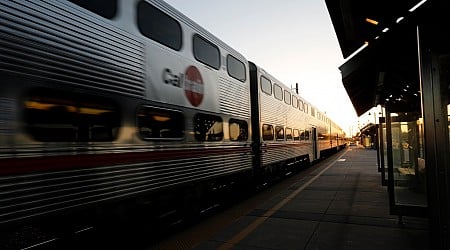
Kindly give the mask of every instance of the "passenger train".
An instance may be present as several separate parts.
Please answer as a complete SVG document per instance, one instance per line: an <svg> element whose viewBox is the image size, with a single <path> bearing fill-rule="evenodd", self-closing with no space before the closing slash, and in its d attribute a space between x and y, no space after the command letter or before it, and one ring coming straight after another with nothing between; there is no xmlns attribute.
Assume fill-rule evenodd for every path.
<svg viewBox="0 0 450 250"><path fill-rule="evenodd" d="M51 0L29 1L9 0L0 2L0 177L0 228L50 217L59 216L134 200L155 199L163 194L196 192L239 180L263 183L274 175L286 173L317 160L345 146L345 136L341 128L293 90L166 3L158 0Z"/></svg>

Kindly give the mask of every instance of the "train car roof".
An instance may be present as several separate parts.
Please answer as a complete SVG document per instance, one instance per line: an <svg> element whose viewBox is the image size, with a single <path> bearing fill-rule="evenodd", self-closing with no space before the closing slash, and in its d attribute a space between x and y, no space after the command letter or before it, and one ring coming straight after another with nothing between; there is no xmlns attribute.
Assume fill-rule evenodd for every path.
<svg viewBox="0 0 450 250"><path fill-rule="evenodd" d="M257 70L258 70L267 75L274 81L279 84L286 90L287 90L293 95L307 103L310 107L316 110L316 112L318 112L322 114L322 116L326 117L327 119L331 120L332 123L335 124L331 119L330 117L329 117L323 112L315 106L309 101L302 96L301 96L291 89L292 88L287 86L281 81L280 81L275 77L269 73L264 69L255 63L254 62L250 62L252 63L256 66Z"/></svg>

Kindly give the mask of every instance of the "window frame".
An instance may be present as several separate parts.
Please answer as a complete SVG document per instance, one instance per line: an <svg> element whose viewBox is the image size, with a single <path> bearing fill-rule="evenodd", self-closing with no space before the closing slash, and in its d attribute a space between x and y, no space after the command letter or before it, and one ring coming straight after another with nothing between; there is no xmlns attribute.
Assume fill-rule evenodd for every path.
<svg viewBox="0 0 450 250"><path fill-rule="evenodd" d="M292 95L288 90L284 90L284 101L287 105L291 105L292 101ZM288 98L286 97L289 96Z"/></svg>
<svg viewBox="0 0 450 250"><path fill-rule="evenodd" d="M304 140L307 141L309 141L311 137L310 135L311 133L309 129L307 129L303 132L305 132Z"/></svg>
<svg viewBox="0 0 450 250"><path fill-rule="evenodd" d="M192 37L192 52L194 56L195 59L199 62L214 69L219 70L221 65L221 53L219 47L210 41L199 34L194 34ZM208 45L217 52L217 58L216 56L217 61L217 65L213 64L209 59L211 59L206 57L204 58L200 57L201 53L199 52L201 51L199 46L195 46L201 44L195 41L202 41L204 45Z"/></svg>
<svg viewBox="0 0 450 250"><path fill-rule="evenodd" d="M276 141L284 141L286 137L285 135L285 131L283 126L275 126L275 137ZM282 130L282 136L281 138L280 133Z"/></svg>
<svg viewBox="0 0 450 250"><path fill-rule="evenodd" d="M298 106L299 110L304 112L304 104L303 100L300 100L299 98L299 105Z"/></svg>
<svg viewBox="0 0 450 250"><path fill-rule="evenodd" d="M306 130L299 130L300 132L300 138L299 136L300 140L299 138L300 141L305 141L306 139L305 140L306 136Z"/></svg>
<svg viewBox="0 0 450 250"><path fill-rule="evenodd" d="M292 106L297 109L298 107L298 98L294 95L292 95Z"/></svg>
<svg viewBox="0 0 450 250"><path fill-rule="evenodd" d="M293 132L292 128L287 127L286 129L285 127L285 135L286 141L291 141L293 140L293 136L292 132ZM289 133L287 132L290 131Z"/></svg>
<svg viewBox="0 0 450 250"><path fill-rule="evenodd" d="M266 77L262 75L260 77L260 83L261 91L266 94L271 96L273 92L273 86L271 80ZM269 85L266 86L269 86L270 85L270 93L265 91L267 90L264 88L263 87L263 79L266 80L267 83L269 83Z"/></svg>
<svg viewBox="0 0 450 250"><path fill-rule="evenodd" d="M148 105L141 105L136 111L136 126L138 130L139 136L142 140L147 141L176 141L183 140L185 136L184 133L185 130L184 123L185 118L183 112L179 110L165 108L152 106ZM139 120L142 116L140 115L140 111L144 109L152 109L157 112L165 112L180 115L182 120L181 129L182 130L178 132L182 135L181 136L175 137L161 137L162 133L163 132L160 132L160 136L156 137L147 137L143 136L141 129L145 126L140 126L140 120ZM173 128L175 128L179 129L180 128L180 124L179 119L175 119L175 121L172 117L170 120L171 120L176 124L173 124ZM160 130L164 130L168 128L163 128Z"/></svg>
<svg viewBox="0 0 450 250"><path fill-rule="evenodd" d="M275 137L274 133L274 129L273 125L267 124L262 124L262 128L261 126L262 132L262 140L265 141L273 141ZM265 127L270 128L271 134L270 132L270 137L266 138L268 136L266 135L265 135L264 131L269 131L269 129L264 129Z"/></svg>
<svg viewBox="0 0 450 250"><path fill-rule="evenodd" d="M283 101L284 98L282 97L284 96L283 93L283 88L277 84L275 82L273 85L273 89L274 97L279 100L282 101ZM278 93L282 95L281 96L277 96L277 91L278 89L279 91Z"/></svg>
<svg viewBox="0 0 450 250"><path fill-rule="evenodd" d="M137 25L139 30L141 34L147 38L175 51L180 51L183 45L183 31L181 25L177 20L148 2L144 1L140 1L137 6ZM170 30L174 30L173 27L177 27L176 43L173 43L175 36L171 37L172 36L167 36L163 37L162 35L157 32L150 32L156 29L151 30L149 29L142 29L145 27L151 27L149 20L151 19L142 20L140 19L149 16L153 16L148 13L145 15L141 15L143 10L144 5L148 6L148 7L157 12L159 16L154 20L157 20L159 25L154 26L163 26L161 21L164 19L159 18L164 16L166 21L170 21L172 26ZM148 26L142 26L146 24Z"/></svg>
<svg viewBox="0 0 450 250"><path fill-rule="evenodd" d="M247 78L246 70L246 66L245 66L244 62L243 62L232 55L230 54L228 54L226 59L227 65L227 71L228 75L235 79L236 79L242 82L245 82ZM234 60L235 63L241 65L243 69L243 78L239 78L239 76L234 74L233 72L230 72L230 59Z"/></svg>
<svg viewBox="0 0 450 250"><path fill-rule="evenodd" d="M31 91L29 95L24 98L23 103L22 112L25 132L33 139L40 142L57 143L64 142L81 143L111 142L117 140L121 128L122 120L119 105L112 99L86 94L80 94L63 91L52 91L40 88Z"/></svg>
<svg viewBox="0 0 450 250"><path fill-rule="evenodd" d="M248 129L248 123L244 120L237 119L233 118L230 118L228 123L229 129L229 137L230 141L248 141L249 136ZM239 131L239 135L235 138L237 139L232 139L231 124L237 124L239 125L239 129L241 132L241 125L244 125L245 129L244 128L245 134L245 135L241 137L241 133Z"/></svg>
<svg viewBox="0 0 450 250"><path fill-rule="evenodd" d="M203 113L196 113L193 118L194 137L196 141L203 142L215 142L222 141L224 138L224 131L223 120L221 116ZM218 137L217 139L213 138L209 138L210 133L209 135L208 133L211 128L212 127L210 127L207 132L206 130L204 135L198 133L197 128L197 123L198 119L202 119L203 123L205 121L207 117L211 118L215 118L209 120L215 120L216 122L220 122L220 126L221 132L218 133L214 133L214 137ZM203 139L200 138L203 137Z"/></svg>
<svg viewBox="0 0 450 250"><path fill-rule="evenodd" d="M293 129L293 140L296 141L300 141L300 130L298 129ZM296 135L297 133L297 137Z"/></svg>

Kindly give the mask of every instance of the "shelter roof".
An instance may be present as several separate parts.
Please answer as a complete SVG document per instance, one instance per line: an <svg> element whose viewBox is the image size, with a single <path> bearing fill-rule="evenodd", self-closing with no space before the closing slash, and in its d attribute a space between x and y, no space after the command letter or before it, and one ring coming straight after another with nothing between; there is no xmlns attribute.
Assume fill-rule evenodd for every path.
<svg viewBox="0 0 450 250"><path fill-rule="evenodd" d="M415 26L417 15L413 8L422 0L384 0L372 1L350 0L325 0L341 49L343 56L348 59L340 68L344 86L359 116L378 104L389 102L402 109L417 109L418 101L419 84L417 46L417 31ZM367 46L358 53L353 53L363 46Z"/></svg>

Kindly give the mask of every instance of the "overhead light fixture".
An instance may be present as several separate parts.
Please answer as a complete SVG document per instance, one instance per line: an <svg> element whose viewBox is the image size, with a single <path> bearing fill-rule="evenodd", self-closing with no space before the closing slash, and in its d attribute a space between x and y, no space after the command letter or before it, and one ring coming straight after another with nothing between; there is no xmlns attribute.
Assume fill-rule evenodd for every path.
<svg viewBox="0 0 450 250"><path fill-rule="evenodd" d="M410 9L409 8L409 12L411 12L415 11L415 10L426 2L427 2L427 0L423 0L421 1L415 5L415 6Z"/></svg>
<svg viewBox="0 0 450 250"><path fill-rule="evenodd" d="M368 47L368 42L364 42L364 44L350 55L350 56L347 57L345 61L346 62L348 61L356 55L367 47Z"/></svg>
<svg viewBox="0 0 450 250"><path fill-rule="evenodd" d="M405 17L400 17L396 20L396 24L397 23L401 22L404 18Z"/></svg>
<svg viewBox="0 0 450 250"><path fill-rule="evenodd" d="M385 28L381 31L385 33L390 30L389 29L389 28Z"/></svg>
<svg viewBox="0 0 450 250"><path fill-rule="evenodd" d="M379 22L375 20L368 18L366 18L365 21L374 25L378 25Z"/></svg>

